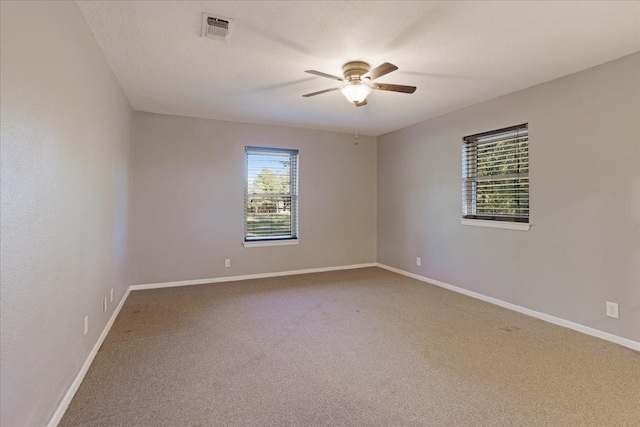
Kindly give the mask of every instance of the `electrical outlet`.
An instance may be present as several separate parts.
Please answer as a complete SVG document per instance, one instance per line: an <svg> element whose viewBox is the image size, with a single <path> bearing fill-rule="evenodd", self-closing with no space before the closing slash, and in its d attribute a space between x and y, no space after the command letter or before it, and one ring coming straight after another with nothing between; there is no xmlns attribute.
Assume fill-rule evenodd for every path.
<svg viewBox="0 0 640 427"><path fill-rule="evenodd" d="M417 266L421 266L421 259L420 257L416 257L416 264Z"/></svg>
<svg viewBox="0 0 640 427"><path fill-rule="evenodd" d="M607 301L606 304L606 315L609 317L615 318L619 318L619 307L617 303Z"/></svg>
<svg viewBox="0 0 640 427"><path fill-rule="evenodd" d="M230 263L231 265L230 259L225 259L225 267L230 267Z"/></svg>
<svg viewBox="0 0 640 427"><path fill-rule="evenodd" d="M107 309L107 297L104 297L103 300L102 309L103 307L103 312L106 313Z"/></svg>
<svg viewBox="0 0 640 427"><path fill-rule="evenodd" d="M113 303L114 299L114 291L113 287L110 291L110 302Z"/></svg>
<svg viewBox="0 0 640 427"><path fill-rule="evenodd" d="M88 316L85 316L84 323L84 334L85 336L88 332L88 320L89 322Z"/></svg>

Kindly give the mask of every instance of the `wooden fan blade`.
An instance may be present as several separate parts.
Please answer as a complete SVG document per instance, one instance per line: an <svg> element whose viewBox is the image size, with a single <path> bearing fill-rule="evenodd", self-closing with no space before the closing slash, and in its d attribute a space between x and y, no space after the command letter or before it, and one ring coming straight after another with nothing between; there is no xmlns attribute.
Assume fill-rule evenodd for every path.
<svg viewBox="0 0 640 427"><path fill-rule="evenodd" d="M371 70L362 76L362 78L368 78L374 80L398 69L398 67L390 63L385 62Z"/></svg>
<svg viewBox="0 0 640 427"><path fill-rule="evenodd" d="M309 97L318 95L329 92L341 89L336 87L336 88L325 89L325 90L315 92L303 95L301 96L305 97Z"/></svg>
<svg viewBox="0 0 640 427"><path fill-rule="evenodd" d="M314 70L305 70L306 73L312 74L317 76L324 77L340 81L343 81L343 78L325 73Z"/></svg>
<svg viewBox="0 0 640 427"><path fill-rule="evenodd" d="M410 93L408 94L414 93L417 88L414 86L410 86L391 84L379 83L375 83L370 85L370 88L378 90L391 91L405 93Z"/></svg>
<svg viewBox="0 0 640 427"><path fill-rule="evenodd" d="M366 99L364 100L363 101L358 103L357 101L354 106L359 107L367 105L367 103Z"/></svg>

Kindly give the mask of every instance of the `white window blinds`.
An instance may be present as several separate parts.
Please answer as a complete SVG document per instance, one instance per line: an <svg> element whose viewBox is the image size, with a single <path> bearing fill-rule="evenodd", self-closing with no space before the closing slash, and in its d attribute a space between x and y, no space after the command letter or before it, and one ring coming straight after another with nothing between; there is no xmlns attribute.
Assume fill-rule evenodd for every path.
<svg viewBox="0 0 640 427"><path fill-rule="evenodd" d="M246 159L245 212L245 241L297 239L297 172L298 150L258 147L245 147Z"/></svg>
<svg viewBox="0 0 640 427"><path fill-rule="evenodd" d="M519 222L529 222L529 186L528 123L516 126L469 136L463 138L462 157L462 171L463 175L462 192L463 218Z"/></svg>

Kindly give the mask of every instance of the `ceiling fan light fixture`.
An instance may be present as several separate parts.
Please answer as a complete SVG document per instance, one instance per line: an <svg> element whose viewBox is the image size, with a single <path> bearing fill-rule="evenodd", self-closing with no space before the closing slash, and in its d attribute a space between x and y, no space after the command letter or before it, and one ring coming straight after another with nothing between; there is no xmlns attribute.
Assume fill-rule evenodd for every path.
<svg viewBox="0 0 640 427"><path fill-rule="evenodd" d="M386 62L372 69L370 67L368 63L360 61L352 61L343 65L343 77L341 77L314 70L306 70L305 72L311 74L343 82L342 86L335 87L302 95L304 97L310 97L334 91L340 90L349 102L355 104L356 107L367 105L366 99L373 89L383 91L387 91L411 94L415 92L416 86L411 86L382 83L372 83L374 80L398 69L395 65Z"/></svg>
<svg viewBox="0 0 640 427"><path fill-rule="evenodd" d="M359 82L354 82L347 85L340 90L346 98L350 103L358 103L363 102L370 93L371 93L372 89L368 86Z"/></svg>

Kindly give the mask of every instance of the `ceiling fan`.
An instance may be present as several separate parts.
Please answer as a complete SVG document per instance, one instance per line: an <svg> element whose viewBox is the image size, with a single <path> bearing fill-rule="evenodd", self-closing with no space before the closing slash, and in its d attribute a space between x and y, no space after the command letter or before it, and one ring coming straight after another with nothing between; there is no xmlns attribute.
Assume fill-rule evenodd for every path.
<svg viewBox="0 0 640 427"><path fill-rule="evenodd" d="M370 67L368 63L360 61L351 61L343 65L343 78L314 70L306 70L305 72L311 74L336 80L346 83L345 85L303 95L303 97L309 97L337 90L341 90L349 102L353 103L358 107L363 106L367 104L366 97L371 93L372 89L378 90L391 91L411 94L416 91L416 86L410 86L382 83L372 83L372 81L398 69L395 65L386 62L372 69Z"/></svg>

